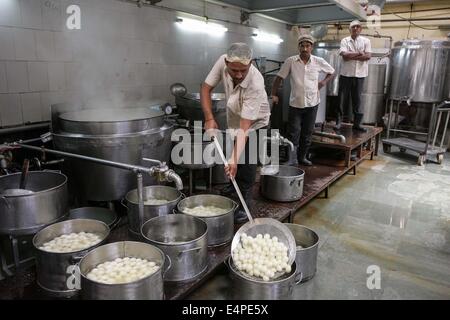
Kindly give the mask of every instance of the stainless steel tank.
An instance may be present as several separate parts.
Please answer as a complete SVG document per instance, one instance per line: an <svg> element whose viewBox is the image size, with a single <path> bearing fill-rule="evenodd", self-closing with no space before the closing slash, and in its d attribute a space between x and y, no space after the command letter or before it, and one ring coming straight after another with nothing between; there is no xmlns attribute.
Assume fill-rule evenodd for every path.
<svg viewBox="0 0 450 320"><path fill-rule="evenodd" d="M339 54L340 42L336 41L321 41L316 43L314 48L312 54L325 59L335 70L335 75L334 79L327 84L326 92L328 96L338 96L339 86L339 78L341 62L341 58Z"/></svg>
<svg viewBox="0 0 450 320"><path fill-rule="evenodd" d="M163 111L147 108L110 108L106 109L89 109L67 112L59 114L59 131L54 133L55 147L59 150L124 163L138 165L149 165L141 160L144 158L150 158L168 162L170 158L172 125L165 121ZM82 199L97 201L110 201L120 199L130 190L136 187L136 175L130 171L101 165L85 161L70 159L68 169L69 177L74 181L77 193ZM156 181L148 176L144 176L144 184L151 184Z"/></svg>
<svg viewBox="0 0 450 320"><path fill-rule="evenodd" d="M391 84L389 94L390 99L399 99L405 97L409 97L414 102L422 102L429 103L438 102L444 99L449 93L444 93L444 85L449 61L450 41L426 40L404 40L395 43L392 52L392 61Z"/></svg>
<svg viewBox="0 0 450 320"><path fill-rule="evenodd" d="M368 77L365 78L361 98L361 109L364 114L363 121L365 123L375 123L379 122L383 114L384 106L384 98L385 78L387 65L383 63L370 63L369 66Z"/></svg>

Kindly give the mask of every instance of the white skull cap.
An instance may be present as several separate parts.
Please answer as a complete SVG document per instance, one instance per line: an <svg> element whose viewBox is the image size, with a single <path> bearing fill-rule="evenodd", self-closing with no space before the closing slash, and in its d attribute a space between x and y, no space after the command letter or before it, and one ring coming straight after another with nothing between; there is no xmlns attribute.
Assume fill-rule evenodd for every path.
<svg viewBox="0 0 450 320"><path fill-rule="evenodd" d="M251 63L252 57L252 49L245 43L233 43L229 48L227 52L226 61L231 62L238 62L247 65Z"/></svg>

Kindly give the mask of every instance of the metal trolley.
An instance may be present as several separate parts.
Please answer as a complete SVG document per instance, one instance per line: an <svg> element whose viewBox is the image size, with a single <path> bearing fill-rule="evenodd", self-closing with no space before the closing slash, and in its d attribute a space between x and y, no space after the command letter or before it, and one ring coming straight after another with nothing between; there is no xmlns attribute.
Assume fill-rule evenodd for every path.
<svg viewBox="0 0 450 320"><path fill-rule="evenodd" d="M391 152L391 147L395 146L399 148L402 153L408 150L418 153L417 165L422 165L430 158L435 157L438 164L443 163L443 157L447 147L443 146L444 140L447 134L448 125L450 116L450 101L445 101L438 105L433 103L432 112L428 128L428 132L420 132L398 129L398 116L401 102L406 100L397 100L397 110L393 113L394 100L391 100L387 126L387 138L382 140L384 152L388 153ZM396 133L402 133L408 135L426 135L426 142L416 140L406 137L396 137ZM445 117L445 123L442 129L440 127ZM438 140L438 135L441 135L437 145L436 140ZM442 131L439 133L440 128Z"/></svg>

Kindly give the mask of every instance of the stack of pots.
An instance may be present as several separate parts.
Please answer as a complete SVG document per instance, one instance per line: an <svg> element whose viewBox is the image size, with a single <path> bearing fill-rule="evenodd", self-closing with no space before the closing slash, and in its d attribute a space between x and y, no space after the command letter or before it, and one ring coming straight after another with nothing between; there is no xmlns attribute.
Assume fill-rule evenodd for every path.
<svg viewBox="0 0 450 320"><path fill-rule="evenodd" d="M143 188L144 198L147 199L164 199L168 201L167 203L160 205L148 205L144 204L144 215L142 223L143 224L150 219L155 217L167 215L173 212L176 207L178 202L183 198L183 194L175 188L167 186L148 186ZM139 207L137 189L134 189L126 194L124 206L127 208L127 212L130 232L136 236L140 236L141 232L141 225L139 217Z"/></svg>
<svg viewBox="0 0 450 320"><path fill-rule="evenodd" d="M146 242L161 249L171 262L171 266L164 276L164 281L183 281L195 278L204 272L208 266L207 243L207 224L202 220L192 216L176 214L161 216L153 218L146 222L142 227L142 235Z"/></svg>
<svg viewBox="0 0 450 320"><path fill-rule="evenodd" d="M217 246L222 245L231 241L234 233L234 212L238 206L232 199L217 195L196 195L184 199L179 202L177 206L177 212L191 216L191 214L185 212L187 208L193 208L199 206L213 206L227 210L225 213L213 216L196 216L200 219L204 221L207 225L208 232L207 239L208 246Z"/></svg>
<svg viewBox="0 0 450 320"><path fill-rule="evenodd" d="M81 283L81 294L83 299L96 300L162 300L164 296L163 279L165 266L171 267L163 252L156 247L146 243L127 241L122 242L116 242L99 247L93 250L82 259L80 263ZM112 261L118 258L124 258L127 257L132 257L144 259L154 262L161 267L155 273L134 282L117 284L108 284L97 282L87 278L87 274L98 265L108 261Z"/></svg>
<svg viewBox="0 0 450 320"><path fill-rule="evenodd" d="M55 296L69 297L77 294L79 289L76 284L78 280L76 278L76 267L79 262L88 252L104 243L110 232L109 227L104 223L98 220L82 219L74 219L53 224L43 229L36 234L33 239L33 245L36 250L36 258L37 280L38 285L48 293ZM60 236L72 233L81 233L79 232L94 233L100 236L101 241L94 245L75 252L69 252L63 253L51 252L40 249L44 243L48 242Z"/></svg>

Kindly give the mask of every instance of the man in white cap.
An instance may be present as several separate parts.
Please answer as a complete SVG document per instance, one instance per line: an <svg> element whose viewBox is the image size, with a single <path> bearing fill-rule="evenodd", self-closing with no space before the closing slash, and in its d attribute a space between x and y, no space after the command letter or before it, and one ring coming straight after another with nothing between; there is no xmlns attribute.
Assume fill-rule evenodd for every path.
<svg viewBox="0 0 450 320"><path fill-rule="evenodd" d="M314 129L317 111L320 100L320 95L319 90L327 84L333 77L335 69L322 58L312 55L314 40L310 35L301 35L298 40L299 55L292 56L286 59L279 72L272 86L272 94L273 103L278 104L279 100L277 93L278 88L282 80L290 74L291 91L289 105L288 137L294 145L294 151L290 153L288 163L290 165L296 165L300 162L301 165L311 166L312 164L308 158L308 154L312 139L312 134ZM319 81L319 72L327 73L326 77L321 81Z"/></svg>
<svg viewBox="0 0 450 320"><path fill-rule="evenodd" d="M339 104L336 113L336 124L335 129L340 130L344 109L348 104L351 97L354 118L353 129L359 131L364 132L367 130L361 126L363 115L360 108L361 94L365 78L368 76L368 62L371 57L371 45L370 40L360 35L362 28L362 24L357 20L353 20L350 25L350 31L351 35L342 39L339 53L343 59L340 70L339 85Z"/></svg>
<svg viewBox="0 0 450 320"><path fill-rule="evenodd" d="M237 129L235 142L229 164L224 170L229 177L235 177L237 183L247 204L250 206L252 190L255 181L257 164L250 161L250 148L247 142L249 133L267 127L270 117L270 110L263 77L256 67L252 65L252 50L246 43L233 43L226 54L222 55L217 61L208 75L201 88L201 102L205 120L205 130L218 129L212 110L211 92L222 80L225 89L227 108L227 123L229 129ZM235 223L245 222L247 217L241 206L235 213ZM234 188L231 184L222 190L222 194L229 196L234 193Z"/></svg>

